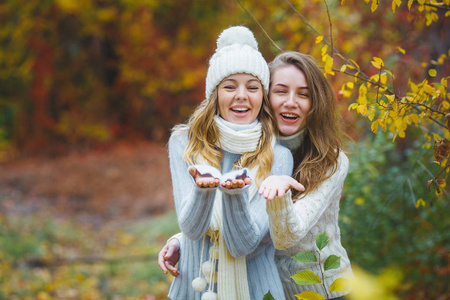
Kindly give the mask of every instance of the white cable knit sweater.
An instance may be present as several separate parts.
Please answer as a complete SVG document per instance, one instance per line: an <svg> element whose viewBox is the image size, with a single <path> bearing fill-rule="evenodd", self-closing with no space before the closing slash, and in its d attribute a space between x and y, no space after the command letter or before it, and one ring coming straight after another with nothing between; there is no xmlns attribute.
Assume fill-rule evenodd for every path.
<svg viewBox="0 0 450 300"><path fill-rule="evenodd" d="M286 299L296 300L295 294L310 290L318 293L327 298L322 285L318 284L302 286L296 284L290 277L303 270L310 270L321 277L319 266L314 263L301 263L290 258L300 252L313 252L317 249L315 243L316 236L325 231L329 237L329 243L321 252L321 260L325 261L331 253L340 257L340 268L325 271L325 284L327 288L339 277L349 278L353 276L349 259L346 251L341 244L340 231L338 223L339 206L342 190L349 166L349 160L344 153L340 151L337 170L331 177L320 184L318 188L294 203L289 192L282 198L277 198L272 201L268 201L266 209L269 216L271 236L277 249L276 256L277 264L285 292ZM299 145L298 139L303 137L303 135L279 139L279 143L284 145L294 152ZM331 299L343 296L349 292L328 292ZM294 144L292 139L297 139Z"/></svg>

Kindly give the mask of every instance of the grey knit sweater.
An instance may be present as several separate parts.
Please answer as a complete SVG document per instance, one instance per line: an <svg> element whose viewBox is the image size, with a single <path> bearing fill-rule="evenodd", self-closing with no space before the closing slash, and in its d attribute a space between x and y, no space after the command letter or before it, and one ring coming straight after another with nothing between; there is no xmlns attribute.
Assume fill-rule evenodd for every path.
<svg viewBox="0 0 450 300"><path fill-rule="evenodd" d="M178 130L172 134L169 141L169 155L174 197L179 226L183 234L181 240L182 249L178 266L180 275L174 279L168 295L172 299L190 300L195 299L200 300L202 293L193 291L191 283L199 275L200 259L203 237L209 226L212 214L213 202L216 193L223 193L223 203L222 207L224 236L228 251L235 257L246 257L248 283L251 299L260 300L269 290L276 300L285 298L280 278L274 259L275 249L269 234L269 223L266 211L266 200L257 194L249 201L249 187L229 191L217 188L198 188L188 172L188 166L182 158L184 150L187 144L187 131ZM274 160L271 175L292 175L293 159L289 150L279 145L274 145ZM220 165L222 174L230 172L233 167L233 162L239 159L240 155L223 151L224 158ZM203 260L207 259L211 244L208 236L206 236L203 254ZM233 130L237 131L251 128L255 123L247 125L229 125Z"/></svg>

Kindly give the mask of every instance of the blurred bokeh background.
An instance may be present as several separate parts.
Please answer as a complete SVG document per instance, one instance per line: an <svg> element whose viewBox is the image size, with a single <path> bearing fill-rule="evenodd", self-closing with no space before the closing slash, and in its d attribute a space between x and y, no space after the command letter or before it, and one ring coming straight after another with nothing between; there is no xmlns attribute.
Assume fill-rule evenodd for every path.
<svg viewBox="0 0 450 300"><path fill-rule="evenodd" d="M360 69L372 76L379 71L371 64L373 57L381 57L395 76L394 90L405 94L409 82L421 82L433 68L441 79L450 75L450 50L449 1L379 1L376 11L372 1L199 0L6 0L0 2L0 299L165 299L172 278L163 274L157 266L156 256L166 239L179 230L174 212L166 145L171 127L184 121L203 98L208 59L214 52L217 35L231 25L246 25L254 32L262 53L269 62L283 49L310 53L322 67L323 46L316 37L323 36L344 56L359 64ZM450 299L450 232L448 187L439 193L427 188L427 182L440 168L434 161L430 138L437 127L409 127L405 138L393 140L393 135L381 131L374 135L370 122L355 111L347 109L357 96L344 94L343 85L350 79L337 68L336 75L328 77L336 91L346 131L350 138L346 146L351 163L341 203L340 221L343 242L355 267L368 276L373 299Z"/></svg>

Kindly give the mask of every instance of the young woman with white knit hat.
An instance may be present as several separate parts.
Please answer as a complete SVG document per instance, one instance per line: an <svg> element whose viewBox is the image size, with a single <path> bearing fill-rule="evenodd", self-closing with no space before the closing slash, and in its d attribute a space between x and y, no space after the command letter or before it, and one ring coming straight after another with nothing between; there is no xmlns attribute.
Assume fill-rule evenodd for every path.
<svg viewBox="0 0 450 300"><path fill-rule="evenodd" d="M293 167L292 155L288 149L275 143L274 130L276 125L267 97L269 85L269 68L258 49L257 43L251 31L242 25L225 29L217 40L217 48L210 60L206 81L206 99L198 106L186 125L176 125L169 140L169 155L175 205L179 225L182 232L181 242L183 250L179 256L178 276L174 279L168 296L172 299L224 300L233 299L262 299L269 290L276 299L284 299L284 292L274 259L275 249L269 235L269 223L266 211L266 200L258 194L259 184L270 175L291 175Z"/></svg>

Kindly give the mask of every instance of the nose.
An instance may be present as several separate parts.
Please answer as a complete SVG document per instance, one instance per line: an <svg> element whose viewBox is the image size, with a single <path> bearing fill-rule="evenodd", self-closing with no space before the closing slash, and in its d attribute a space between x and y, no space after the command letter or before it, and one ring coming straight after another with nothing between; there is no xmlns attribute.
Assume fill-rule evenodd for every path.
<svg viewBox="0 0 450 300"><path fill-rule="evenodd" d="M283 105L287 107L294 107L298 104L297 103L295 99L295 95L293 94L289 94L286 100Z"/></svg>
<svg viewBox="0 0 450 300"><path fill-rule="evenodd" d="M241 86L236 89L236 94L235 96L237 100L246 100L248 98L247 89L244 87Z"/></svg>

